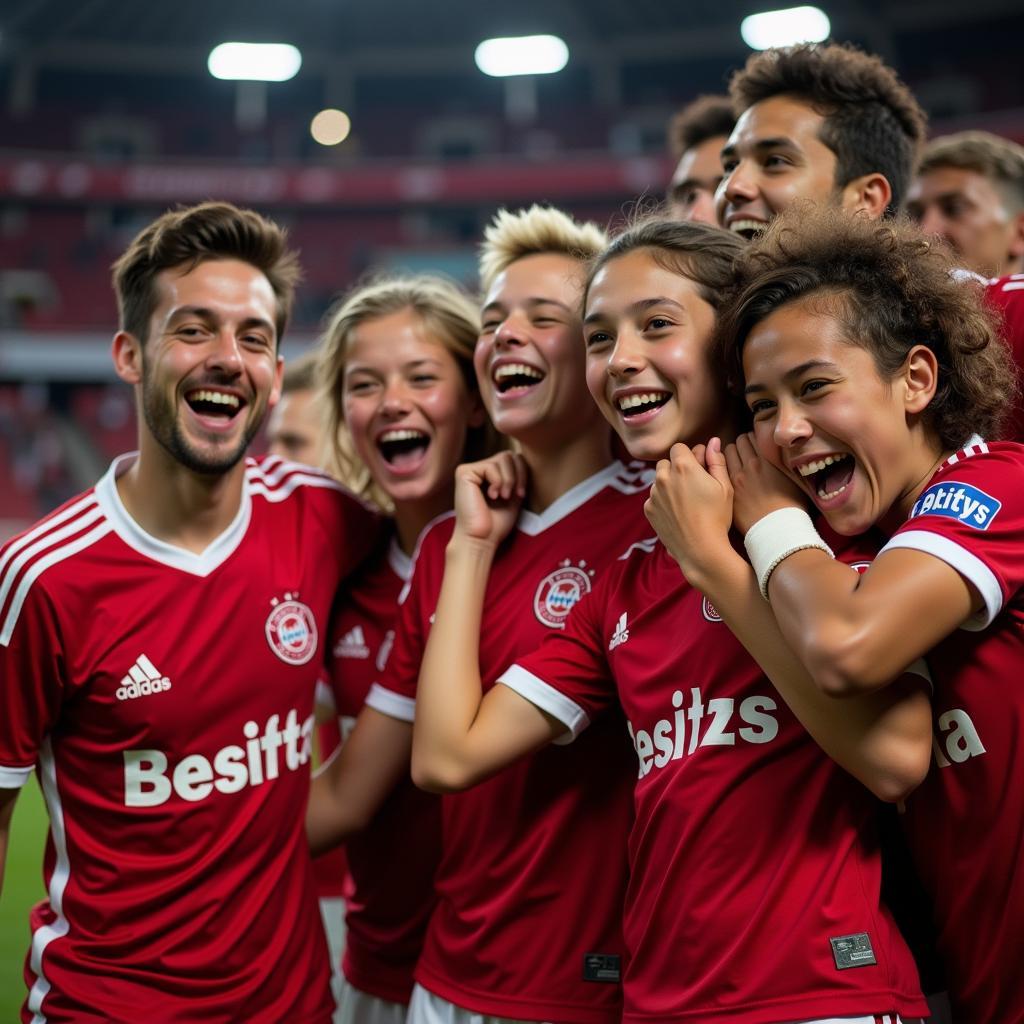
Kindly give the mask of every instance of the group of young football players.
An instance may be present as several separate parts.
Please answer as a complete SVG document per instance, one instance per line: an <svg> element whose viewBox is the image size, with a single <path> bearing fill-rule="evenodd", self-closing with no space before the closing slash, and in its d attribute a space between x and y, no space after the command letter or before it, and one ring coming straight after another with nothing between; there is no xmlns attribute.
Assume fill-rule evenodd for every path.
<svg viewBox="0 0 1024 1024"><path fill-rule="evenodd" d="M1024 149L979 132L924 143L925 118L912 94L880 59L834 43L764 51L733 76L729 98L701 98L675 121L678 159L666 208L612 236L547 206L496 214L480 247L480 304L438 276L386 277L355 288L330 311L318 349L284 378L280 350L298 270L280 229L256 213L213 202L164 214L137 237L113 269L121 319L112 358L138 400L139 451L117 459L101 481L0 549L0 858L18 788L36 772L50 813L45 900L32 914L23 1021L368 1024L697 1024L894 1024L928 1017L963 1024L1024 1023L1024 868L1024 690L1024 453L1017 365L1024 351ZM329 956L317 909L320 894L344 898L346 927ZM269 408L272 455L245 457ZM330 755L310 779L317 729ZM333 993L330 956L342 958Z"/></svg>

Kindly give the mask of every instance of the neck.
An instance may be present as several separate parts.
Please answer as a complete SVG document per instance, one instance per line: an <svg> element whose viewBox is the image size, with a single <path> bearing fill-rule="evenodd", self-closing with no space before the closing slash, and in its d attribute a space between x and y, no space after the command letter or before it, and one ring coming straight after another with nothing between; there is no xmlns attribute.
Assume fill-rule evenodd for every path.
<svg viewBox="0 0 1024 1024"><path fill-rule="evenodd" d="M937 439L926 437L922 434L914 440L911 450L911 457L908 461L908 484L886 514L881 519L878 525L887 534L892 534L908 519L915 503L939 467L954 452L943 448Z"/></svg>
<svg viewBox="0 0 1024 1024"><path fill-rule="evenodd" d="M438 516L450 510L454 503L454 488L447 488L441 494L429 496L415 501L396 503L394 514L395 531L399 546L406 555L412 555L419 537L425 527Z"/></svg>
<svg viewBox="0 0 1024 1024"><path fill-rule="evenodd" d="M583 433L555 447L535 447L523 442L520 446L520 450L529 468L529 484L526 505L532 512L541 513L570 489L606 467L612 459L609 429L602 423L597 429Z"/></svg>
<svg viewBox="0 0 1024 1024"><path fill-rule="evenodd" d="M185 467L148 436L141 438L139 458L116 482L119 495L128 513L142 529L155 538L197 554L202 553L233 521L240 507L245 470L243 460L226 472L214 474L199 474Z"/></svg>

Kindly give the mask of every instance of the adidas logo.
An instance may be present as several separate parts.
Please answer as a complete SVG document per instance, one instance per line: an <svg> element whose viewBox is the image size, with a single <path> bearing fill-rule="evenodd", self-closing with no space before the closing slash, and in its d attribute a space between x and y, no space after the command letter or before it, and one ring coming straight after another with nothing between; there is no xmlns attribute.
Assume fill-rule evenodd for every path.
<svg viewBox="0 0 1024 1024"><path fill-rule="evenodd" d="M348 658L365 659L369 657L369 649L366 645L362 627L357 624L340 638L334 648L334 656L340 658Z"/></svg>
<svg viewBox="0 0 1024 1024"><path fill-rule="evenodd" d="M147 656L140 654L126 675L121 679L121 684L114 694L118 699L124 701L162 692L171 688L171 682L166 676L162 676Z"/></svg>
<svg viewBox="0 0 1024 1024"><path fill-rule="evenodd" d="M629 640L629 632L627 626L627 613L623 612L619 618L616 625L614 634L609 643L608 649L611 651Z"/></svg>

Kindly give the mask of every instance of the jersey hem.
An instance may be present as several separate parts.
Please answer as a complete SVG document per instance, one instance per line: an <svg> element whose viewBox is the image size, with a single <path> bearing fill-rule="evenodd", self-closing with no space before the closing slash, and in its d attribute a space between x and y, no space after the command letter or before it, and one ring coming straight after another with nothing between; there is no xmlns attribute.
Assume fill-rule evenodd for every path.
<svg viewBox="0 0 1024 1024"><path fill-rule="evenodd" d="M560 1024L619 1024L623 1019L620 1004L607 1008L601 1008L568 1003L559 1003L547 1000L542 1004L529 1000L518 1000L507 996L490 993L481 993L452 986L449 981L435 977L420 963L415 973L415 981L428 991L460 1008L485 1015L525 1020L547 1021L555 1020Z"/></svg>
<svg viewBox="0 0 1024 1024"><path fill-rule="evenodd" d="M374 681L365 700L366 705L381 713L393 718L410 723L414 721L416 700L397 693L382 686Z"/></svg>
<svg viewBox="0 0 1024 1024"><path fill-rule="evenodd" d="M15 767L0 766L0 789L19 789L25 785L31 776L34 770L34 766L24 767L26 768Z"/></svg>
<svg viewBox="0 0 1024 1024"><path fill-rule="evenodd" d="M881 551L897 548L917 550L930 554L949 565L978 589L984 603L984 608L964 621L960 628L976 631L986 628L1001 610L1003 605L1002 589L996 576L984 562L952 539L927 530L907 530L893 536Z"/></svg>
<svg viewBox="0 0 1024 1024"><path fill-rule="evenodd" d="M342 960L342 972L347 982L354 988L367 995L388 1002L408 1005L410 1000L414 984L413 975L414 962L404 972L392 966L375 962L372 956L363 955L357 958L351 958L347 948ZM359 964L353 963L353 959L359 959ZM391 983L383 980L386 976Z"/></svg>
<svg viewBox="0 0 1024 1024"><path fill-rule="evenodd" d="M582 708L568 697L537 676L517 664L513 664L499 676L497 682L508 687L542 710L554 717L569 729L569 735L555 740L556 743L568 743L577 738L590 723L590 718Z"/></svg>
<svg viewBox="0 0 1024 1024"><path fill-rule="evenodd" d="M835 1003L835 996L809 996L805 1001L793 1002L788 1000L745 1007L709 1007L647 1013L624 1011L621 1024L654 1024L658 1022L689 1022L727 1020L736 1024L779 1024L784 1021L812 1021L891 1014L906 1018L927 1016L930 1012L927 1002L922 996L894 995L890 990L845 993L843 1002ZM881 1004L880 1008L864 1011L873 1004ZM833 1001L833 1005L825 1005L830 997Z"/></svg>

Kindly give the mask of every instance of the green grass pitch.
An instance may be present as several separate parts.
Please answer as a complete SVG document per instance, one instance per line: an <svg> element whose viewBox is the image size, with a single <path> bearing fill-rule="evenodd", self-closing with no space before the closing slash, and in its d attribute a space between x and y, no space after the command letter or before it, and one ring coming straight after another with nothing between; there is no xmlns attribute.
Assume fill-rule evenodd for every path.
<svg viewBox="0 0 1024 1024"><path fill-rule="evenodd" d="M48 822L45 807L37 782L33 777L24 787L17 800L10 834L2 895L0 895L0 1022L14 1022L19 1020L19 1010L26 994L23 976L23 965L29 942L28 909L45 895L42 877L42 858Z"/></svg>

